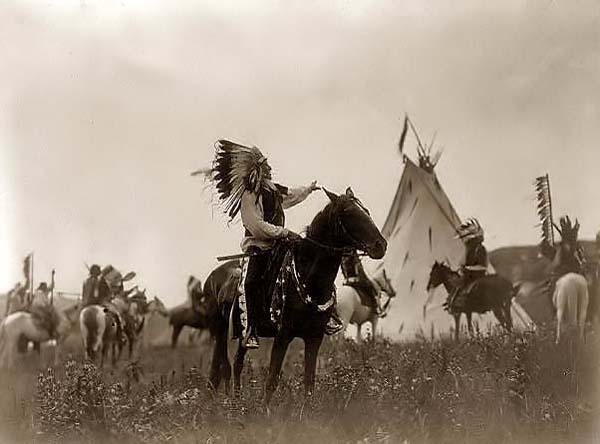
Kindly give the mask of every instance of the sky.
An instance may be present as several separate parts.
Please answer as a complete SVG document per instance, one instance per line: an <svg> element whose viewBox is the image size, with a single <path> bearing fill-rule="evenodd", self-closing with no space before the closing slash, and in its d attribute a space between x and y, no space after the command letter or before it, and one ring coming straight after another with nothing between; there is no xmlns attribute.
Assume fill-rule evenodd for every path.
<svg viewBox="0 0 600 444"><path fill-rule="evenodd" d="M136 283L171 306L185 300L185 284L190 273L203 280L217 263L215 256L240 252L241 225L228 226L201 181L189 172L210 165L216 139L225 138L258 146L268 156L277 180L288 185L308 184L313 179L339 193L349 185L372 211L375 222L383 225L403 169L397 146L403 115L408 112L424 140L435 138L444 153L435 171L460 217L477 216L485 229L488 248L539 242L532 182L537 175L550 174L555 213L579 217L583 238L593 238L600 227L600 190L596 166L600 164L600 4L593 1L506 1L491 5L480 1L300 1L211 2L127 1L8 1L0 5L0 292L10 289L21 277L22 259L33 250L35 281L49 280L51 268L56 268L57 290L78 292L87 273L85 263L111 264L123 271L136 270ZM289 226L299 231L327 201L323 193L315 193L301 206L288 211ZM405 150L415 158L415 140L409 136Z"/></svg>

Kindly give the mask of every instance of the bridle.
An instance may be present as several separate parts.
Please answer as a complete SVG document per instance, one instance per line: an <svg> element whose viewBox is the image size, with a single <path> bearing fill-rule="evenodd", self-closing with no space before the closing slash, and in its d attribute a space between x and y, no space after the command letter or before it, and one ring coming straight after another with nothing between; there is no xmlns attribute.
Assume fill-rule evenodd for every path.
<svg viewBox="0 0 600 444"><path fill-rule="evenodd" d="M357 239L348 231L339 215L335 214L334 216L329 216L334 218L334 235L340 233L353 244L351 246L343 247L338 247L324 244L311 238L308 234L304 239L313 245L317 247L331 252L340 253L343 255L349 255L357 250L366 253L368 249L367 244ZM362 205L358 199L352 197L352 202L356 204L363 211L369 216L368 210Z"/></svg>

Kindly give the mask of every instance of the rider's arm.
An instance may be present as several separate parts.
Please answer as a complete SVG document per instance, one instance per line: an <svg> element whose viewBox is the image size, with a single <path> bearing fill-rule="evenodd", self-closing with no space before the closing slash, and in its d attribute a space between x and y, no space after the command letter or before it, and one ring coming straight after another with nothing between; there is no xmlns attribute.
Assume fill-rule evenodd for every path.
<svg viewBox="0 0 600 444"><path fill-rule="evenodd" d="M264 220L262 210L259 206L256 194L249 192L245 192L241 201L241 217L244 227L257 239L261 240L276 239L286 237L288 234L288 230L283 227L268 223Z"/></svg>
<svg viewBox="0 0 600 444"><path fill-rule="evenodd" d="M302 202L310 195L313 190L312 186L304 186L302 187L292 188L288 188L287 193L283 194L283 198L282 205L284 209L290 208Z"/></svg>

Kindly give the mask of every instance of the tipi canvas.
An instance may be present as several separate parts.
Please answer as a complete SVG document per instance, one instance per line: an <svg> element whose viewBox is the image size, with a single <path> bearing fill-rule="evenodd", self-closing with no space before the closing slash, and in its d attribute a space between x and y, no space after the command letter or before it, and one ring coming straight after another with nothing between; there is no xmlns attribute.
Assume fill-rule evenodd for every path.
<svg viewBox="0 0 600 444"><path fill-rule="evenodd" d="M421 167L412 162L408 157L404 156L405 167L390 210L382 230L383 235L388 241L388 250L384 259L370 268L384 267L396 290L397 296L392 302L387 316L380 323L380 334L391 339L410 339L422 334L429 337L449 332L454 326L454 319L441 307L448 294L441 285L430 298L426 288L433 262L445 260L455 269L459 268L465 253L464 247L461 241L455 238L456 230L461 221L440 184L432 167ZM513 322L517 325L525 326L531 323L523 310L513 304ZM482 330L497 322L490 313L479 317L474 314L473 319Z"/></svg>

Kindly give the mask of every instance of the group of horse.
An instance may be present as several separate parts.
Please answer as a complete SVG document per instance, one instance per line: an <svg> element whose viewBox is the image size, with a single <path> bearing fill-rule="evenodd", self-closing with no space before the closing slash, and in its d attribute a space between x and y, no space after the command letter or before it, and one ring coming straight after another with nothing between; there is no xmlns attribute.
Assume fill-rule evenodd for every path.
<svg viewBox="0 0 600 444"><path fill-rule="evenodd" d="M54 365L58 364L62 346L66 338L79 327L85 356L95 362L99 356L101 367L110 351L113 366L120 357L123 347L127 342L130 359L133 354L134 346L138 341L144 327L146 317L156 313L168 317L168 312L163 303L158 297L148 300L144 291L134 287L133 291L125 297L114 297L112 303L120 315L124 335L118 338L116 313L100 305L88 305L83 308L80 300L63 309L51 305L47 307L47 312L53 316L53 327L51 332L46 323L41 323L36 314L17 304L11 304L9 295L7 315L0 324L0 368L14 368L21 344L33 343L35 349L40 353L40 345L49 341L54 342Z"/></svg>
<svg viewBox="0 0 600 444"><path fill-rule="evenodd" d="M335 281L344 255L358 250L373 259L382 259L387 249L387 242L373 221L368 210L349 188L340 195L324 190L330 200L308 226L305 237L288 243L288 253L292 256L282 283L284 297L276 328L259 334L273 339L265 391L265 399L267 406L277 386L285 354L292 339L301 338L304 342L304 383L306 396L313 394L317 357L331 313L336 310L345 327L350 323L357 323L360 340L360 325L371 321L374 335L379 314L363 304L354 288L343 286L336 292ZM222 381L229 392L232 375L234 392L239 392L246 350L242 345L239 294L241 275L241 260L231 260L220 265L209 274L204 284L192 277L188 283L188 294L191 304L167 311L158 297L148 303L145 296L128 298L121 312L132 324L125 329L133 334L130 341L130 356L136 337L143 329L145 316L156 312L169 317L172 333L171 344L174 348L182 328L187 326L206 331L214 343L209 374L210 385L217 391ZM120 345L116 333L116 321L112 313L101 306L92 305L81 310L76 305L59 313L59 322L56 329L57 349L79 319L86 355L92 360L100 353L101 366L110 350L113 364L120 354ZM512 329L510 308L512 300L519 288L500 276L493 275L483 279L471 299L470 305L463 308L471 332L471 312L479 313L491 310L506 329ZM557 341L562 333L561 326L567 315L578 323L587 304L587 290L579 278L567 274L557 281L553 299L559 322ZM32 341L41 342L49 339L48 334L36 327L26 312L19 312L6 317L0 327L0 364L14 357L14 345L22 334ZM431 271L427 290L444 285L450 294L459 282L459 274L444 263L436 262ZM396 294L384 270L373 279L380 296L384 292L388 297L385 308ZM228 347L230 338L238 338L233 368L229 360ZM458 338L460 311L452 313L456 320Z"/></svg>

